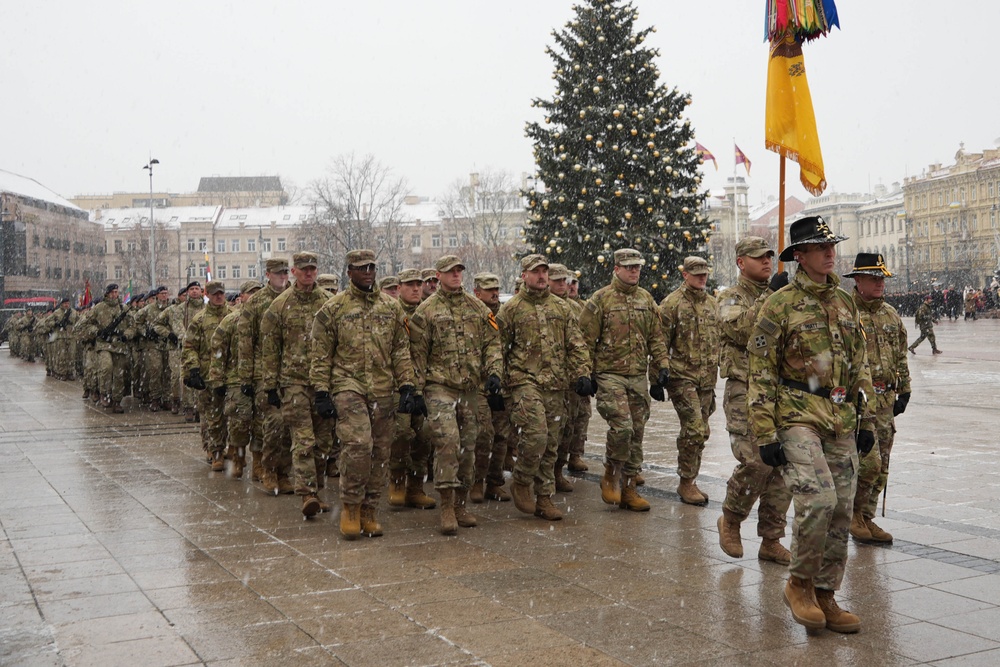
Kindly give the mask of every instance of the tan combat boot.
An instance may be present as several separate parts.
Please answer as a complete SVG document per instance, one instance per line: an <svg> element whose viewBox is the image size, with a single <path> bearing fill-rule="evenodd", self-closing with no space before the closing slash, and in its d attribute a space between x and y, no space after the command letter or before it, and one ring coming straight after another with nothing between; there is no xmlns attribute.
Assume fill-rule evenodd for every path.
<svg viewBox="0 0 1000 667"><path fill-rule="evenodd" d="M365 535L371 537L377 537L383 535L382 527L377 519L375 507L362 506L360 512L360 516L361 532Z"/></svg>
<svg viewBox="0 0 1000 667"><path fill-rule="evenodd" d="M641 473L642 472L635 474L635 484L636 486L640 486L645 485L645 480Z"/></svg>
<svg viewBox="0 0 1000 667"><path fill-rule="evenodd" d="M834 597L834 591L819 588L815 588L815 597L819 607L825 618L825 626L832 631L844 633L857 633L860 629L860 621L859 617L839 607Z"/></svg>
<svg viewBox="0 0 1000 667"><path fill-rule="evenodd" d="M776 539L764 538L758 552L758 559L775 563L786 566L790 564L791 560L791 553Z"/></svg>
<svg viewBox="0 0 1000 667"><path fill-rule="evenodd" d="M159 412L162 408L161 404L159 400L153 400L149 406L149 412Z"/></svg>
<svg viewBox="0 0 1000 667"><path fill-rule="evenodd" d="M485 479L478 479L473 484L469 492L469 500L474 503L479 504L484 502L485 498Z"/></svg>
<svg viewBox="0 0 1000 667"><path fill-rule="evenodd" d="M559 509L555 507L551 500L551 496L546 496L538 495L536 501L534 515L548 521L558 521L562 519L563 515Z"/></svg>
<svg viewBox="0 0 1000 667"><path fill-rule="evenodd" d="M326 464L326 476L332 479L341 477L340 476L338 461L336 458L328 458Z"/></svg>
<svg viewBox="0 0 1000 667"><path fill-rule="evenodd" d="M602 499L604 503L616 505L621 503L621 491L619 484L621 473L621 467L619 463L609 462L604 462L605 472L601 479L600 484Z"/></svg>
<svg viewBox="0 0 1000 667"><path fill-rule="evenodd" d="M120 401L112 401L110 405L110 409L112 413L119 414L124 413L124 409L122 406Z"/></svg>
<svg viewBox="0 0 1000 667"><path fill-rule="evenodd" d="M270 495L278 495L278 478L275 470L268 468L262 468L261 483L265 491Z"/></svg>
<svg viewBox="0 0 1000 667"><path fill-rule="evenodd" d="M875 524L871 518L864 517L865 526L868 528L873 542L886 544L890 544L894 541L892 535Z"/></svg>
<svg viewBox="0 0 1000 667"><path fill-rule="evenodd" d="M650 503L641 497L636 490L635 477L633 476L623 477L623 482L620 495L621 499L619 505L620 509L627 509L631 511L644 512L650 510Z"/></svg>
<svg viewBox="0 0 1000 667"><path fill-rule="evenodd" d="M397 507L401 507L405 505L406 491L406 470L399 470L391 471L390 476L388 501L390 506Z"/></svg>
<svg viewBox="0 0 1000 667"><path fill-rule="evenodd" d="M511 501L512 497L506 490L503 485L497 485L488 483L484 494L485 498L502 502L507 502Z"/></svg>
<svg viewBox="0 0 1000 667"><path fill-rule="evenodd" d="M528 514L534 514L535 510L535 499L530 485L522 484L512 480L511 492L515 506L520 512Z"/></svg>
<svg viewBox="0 0 1000 667"><path fill-rule="evenodd" d="M725 513L718 519L717 524L719 535L719 543L722 550L729 556L733 558L742 558L744 553L740 532L740 522L733 520Z"/></svg>
<svg viewBox="0 0 1000 667"><path fill-rule="evenodd" d="M555 490L560 493L568 493L573 491L573 485L564 477L561 465L555 469Z"/></svg>
<svg viewBox="0 0 1000 667"><path fill-rule="evenodd" d="M707 505L709 498L698 489L693 479L680 478L680 483L677 489L677 492L683 502L687 504L702 506Z"/></svg>
<svg viewBox="0 0 1000 667"><path fill-rule="evenodd" d="M360 536L361 532L360 514L361 508L361 504L353 504L343 503L340 519L340 532L347 540L353 540Z"/></svg>
<svg viewBox="0 0 1000 667"><path fill-rule="evenodd" d="M459 526L465 528L477 526L478 522L474 515L467 511L466 506L468 491L463 488L454 489L453 500L455 517Z"/></svg>
<svg viewBox="0 0 1000 667"><path fill-rule="evenodd" d="M458 531L458 525L454 507L454 489L447 488L439 489L440 499L441 515L440 532L444 535L455 535Z"/></svg>
<svg viewBox="0 0 1000 667"><path fill-rule="evenodd" d="M303 495L302 513L307 519L314 516L320 512L320 502L317 496L307 490Z"/></svg>
<svg viewBox="0 0 1000 667"><path fill-rule="evenodd" d="M231 458L233 465L231 473L234 479L238 479L242 477L245 465L245 452L242 448L234 447L231 454Z"/></svg>
<svg viewBox="0 0 1000 667"><path fill-rule="evenodd" d="M186 407L183 409L184 419L186 423L191 423L195 422L195 417L194 408Z"/></svg>
<svg viewBox="0 0 1000 667"><path fill-rule="evenodd" d="M422 509L434 509L436 506L436 500L424 493L423 480L419 475L407 475L404 503L406 507Z"/></svg>
<svg viewBox="0 0 1000 667"><path fill-rule="evenodd" d="M864 543L869 543L873 542L873 537L861 512L857 511L853 513L850 528L850 534L855 540Z"/></svg>
<svg viewBox="0 0 1000 667"><path fill-rule="evenodd" d="M785 601L790 610L794 620L798 623L810 629L821 629L826 627L826 617L817 602L811 579L802 579L791 575L784 590Z"/></svg>
<svg viewBox="0 0 1000 667"><path fill-rule="evenodd" d="M282 473L278 473L278 494L290 495L295 493L295 487L288 475Z"/></svg>
<svg viewBox="0 0 1000 667"><path fill-rule="evenodd" d="M211 471L216 472L223 472L225 469L225 464L224 455L223 451L219 450L212 453Z"/></svg>
<svg viewBox="0 0 1000 667"><path fill-rule="evenodd" d="M589 468L580 455L580 454L575 453L570 455L567 465L569 471L576 473L587 472Z"/></svg>
<svg viewBox="0 0 1000 667"><path fill-rule="evenodd" d="M261 482L264 473L264 469L261 462L262 460L262 452L251 452L251 476L252 474L251 480L257 482Z"/></svg>

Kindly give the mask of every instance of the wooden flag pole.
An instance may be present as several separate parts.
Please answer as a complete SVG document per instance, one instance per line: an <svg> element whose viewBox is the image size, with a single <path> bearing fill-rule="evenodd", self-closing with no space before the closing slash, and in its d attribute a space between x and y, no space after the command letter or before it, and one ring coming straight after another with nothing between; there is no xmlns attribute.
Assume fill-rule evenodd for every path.
<svg viewBox="0 0 1000 667"><path fill-rule="evenodd" d="M778 233L778 255L780 255L784 248L785 204L785 187L786 159L784 154L780 154L779 178ZM783 272L783 263L779 260L777 268L777 272Z"/></svg>

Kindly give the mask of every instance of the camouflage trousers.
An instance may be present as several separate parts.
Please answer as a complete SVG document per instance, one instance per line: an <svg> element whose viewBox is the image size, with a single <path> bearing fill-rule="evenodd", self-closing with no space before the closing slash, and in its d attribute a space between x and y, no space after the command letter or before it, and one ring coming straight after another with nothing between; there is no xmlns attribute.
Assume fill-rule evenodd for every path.
<svg viewBox="0 0 1000 667"><path fill-rule="evenodd" d="M844 575L848 549L847 545L857 478L858 462L854 433L843 434L839 438L832 435L821 436L809 427L795 426L779 430L778 435L788 462L783 471L785 482L791 492L794 504L794 519L792 531L790 575L813 580L816 587L831 590L838 590Z"/></svg>
<svg viewBox="0 0 1000 667"><path fill-rule="evenodd" d="M935 336L933 327L920 327L920 336L908 347L911 351L915 350L925 339L929 341L933 351L937 349Z"/></svg>
<svg viewBox="0 0 1000 667"><path fill-rule="evenodd" d="M107 397L114 402L120 402L125 394L128 359L128 355L116 353L106 350L95 351L96 357L96 370L99 392L102 397Z"/></svg>
<svg viewBox="0 0 1000 667"><path fill-rule="evenodd" d="M857 488L854 503L854 512L860 512L865 518L875 518L879 497L887 483L890 456L896 430L892 410L896 393L890 391L876 397L875 416L876 444L860 461Z"/></svg>
<svg viewBox="0 0 1000 667"><path fill-rule="evenodd" d="M699 472L705 443L710 435L709 418L716 410L714 387L700 387L688 380L670 379L665 387L680 422L680 430L677 438L678 462L678 474L682 479L695 479Z"/></svg>
<svg viewBox="0 0 1000 667"><path fill-rule="evenodd" d="M164 373L164 379L168 384L168 398L180 406L184 390L191 394L191 390L184 387L182 383L183 379L181 371L182 365L181 361L182 351L170 345L167 350L168 366Z"/></svg>
<svg viewBox="0 0 1000 667"><path fill-rule="evenodd" d="M512 388L511 420L520 434L518 457L513 472L513 479L518 484L534 486L535 496L551 496L555 491L554 470L559 444L566 419L566 399L564 390L548 391L529 384Z"/></svg>
<svg viewBox="0 0 1000 667"><path fill-rule="evenodd" d="M391 472L398 473L404 471L408 474L417 476L422 480L427 476L427 463L429 458L431 446L425 420L423 415L413 415L396 412L393 427L393 437L390 449L388 468ZM393 394L394 405L398 405L398 394Z"/></svg>
<svg viewBox="0 0 1000 667"><path fill-rule="evenodd" d="M144 353L140 346L146 343L132 342L129 345L130 363L128 367L129 375L129 385L131 388L131 395L144 404L148 399L148 389L149 379L145 368L144 359Z"/></svg>
<svg viewBox="0 0 1000 667"><path fill-rule="evenodd" d="M424 396L429 415L425 420L434 452L434 484L436 489L459 488L470 488L474 481L475 446L478 430L476 411L479 394L475 391L464 392L435 384L425 386Z"/></svg>
<svg viewBox="0 0 1000 667"><path fill-rule="evenodd" d="M572 455L583 455L591 416L591 409L590 398L580 396L573 391L566 391L566 419L559 445L556 463L556 468L561 469Z"/></svg>
<svg viewBox="0 0 1000 667"><path fill-rule="evenodd" d="M346 504L361 504L367 507L377 508L382 493L388 482L388 459L393 437L397 402L390 396L369 400L352 390L335 393L333 399L337 412L337 436L341 443L341 454L339 460L341 501Z"/></svg>
<svg viewBox="0 0 1000 667"><path fill-rule="evenodd" d="M606 461L622 463L624 474L630 477L639 474L643 458L642 444L645 426L650 414L650 402L645 375L625 376L608 373L598 373L596 376L598 387L596 398L596 405L598 412L608 424L606 452Z"/></svg>
<svg viewBox="0 0 1000 667"><path fill-rule="evenodd" d="M170 393L168 365L169 363L167 351L161 346L153 344L148 346L143 350L144 362L144 369L147 375L149 400L165 403L170 399Z"/></svg>
<svg viewBox="0 0 1000 667"><path fill-rule="evenodd" d="M319 488L318 470L322 470L325 474L326 460L329 453L324 446L331 442L330 437L317 437L317 433L330 431L330 423L316 412L313 404L314 392L311 387L300 385L291 385L281 390L281 416L290 437L293 480L298 495L314 494Z"/></svg>
<svg viewBox="0 0 1000 667"><path fill-rule="evenodd" d="M747 519L754 504L759 498L757 532L758 536L768 539L779 539L785 535L786 515L791 502L791 494L785 484L780 468L774 468L761 461L758 444L749 429L746 394L748 385L741 380L727 379L723 404L732 451L738 462L727 484L727 493L723 505L724 512L729 518L741 522Z"/></svg>
<svg viewBox="0 0 1000 667"><path fill-rule="evenodd" d="M84 351L84 372L83 379L84 389L94 392L99 394L99 386L97 368L98 366L96 350L92 346L88 345Z"/></svg>
<svg viewBox="0 0 1000 667"><path fill-rule="evenodd" d="M491 485L502 486L505 482L503 474L503 465L511 435L510 416L510 396L505 396L505 410L497 412L491 411L485 395L480 395L477 406L478 433L476 442L475 465L475 481L484 480Z"/></svg>
<svg viewBox="0 0 1000 667"><path fill-rule="evenodd" d="M255 395L255 407L261 421L262 443L261 453L262 459L262 465L266 468L277 471L281 474L290 474L292 465L291 444L290 436L283 420L280 408L276 408L267 402L267 392L261 389L257 389Z"/></svg>
<svg viewBox="0 0 1000 667"><path fill-rule="evenodd" d="M224 451L227 440L227 432L225 412L225 396L218 396L211 388L200 391L191 391L198 394L198 409L200 416L200 428L203 446L204 450L212 453Z"/></svg>
<svg viewBox="0 0 1000 667"><path fill-rule="evenodd" d="M228 444L231 448L243 450L244 454L248 451L260 451L260 441L262 437L259 420L254 418L254 403L253 399L241 393L239 385L231 384L227 386L224 406L224 411L228 433ZM258 449L252 449L255 443Z"/></svg>
<svg viewBox="0 0 1000 667"><path fill-rule="evenodd" d="M70 378L74 376L76 372L75 365L76 343L72 338L64 336L51 343L52 365L52 370L57 376L62 377Z"/></svg>

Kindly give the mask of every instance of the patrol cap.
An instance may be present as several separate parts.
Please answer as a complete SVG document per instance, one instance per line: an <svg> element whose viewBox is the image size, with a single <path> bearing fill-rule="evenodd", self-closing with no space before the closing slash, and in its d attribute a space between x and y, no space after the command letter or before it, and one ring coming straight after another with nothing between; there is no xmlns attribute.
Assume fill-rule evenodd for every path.
<svg viewBox="0 0 1000 667"><path fill-rule="evenodd" d="M684 259L683 266L683 271L693 275L705 275L710 272L708 264L706 260L700 257L694 256L689 256Z"/></svg>
<svg viewBox="0 0 1000 667"><path fill-rule="evenodd" d="M779 254L779 260L783 262L794 261L794 251L803 245L826 243L831 243L835 244L848 239L847 237L836 235L832 232L824 219L820 216L810 216L798 220L792 223L790 230L790 244Z"/></svg>
<svg viewBox="0 0 1000 667"><path fill-rule="evenodd" d="M466 268L457 255L445 255L438 259L435 265L435 270L438 272L446 272L458 267L464 270Z"/></svg>
<svg viewBox="0 0 1000 667"><path fill-rule="evenodd" d="M379 282L379 289L385 289L391 287L397 287L401 284L397 276L387 276L382 278Z"/></svg>
<svg viewBox="0 0 1000 667"><path fill-rule="evenodd" d="M573 270L569 270L569 274L568 282L571 283L579 282L579 278L580 272L577 270Z"/></svg>
<svg viewBox="0 0 1000 667"><path fill-rule="evenodd" d="M629 248L625 248L614 251L614 262L616 266L633 266L637 265L641 266L645 264L645 261L639 251Z"/></svg>
<svg viewBox="0 0 1000 667"><path fill-rule="evenodd" d="M521 259L520 265L522 272L526 271L530 271L540 266L548 266L549 263L546 257L540 254L530 254Z"/></svg>
<svg viewBox="0 0 1000 667"><path fill-rule="evenodd" d="M115 283L110 283L112 284L108 284L104 292L105 296L111 292L111 291L119 289L119 285Z"/></svg>
<svg viewBox="0 0 1000 667"><path fill-rule="evenodd" d="M185 288L185 292L191 288L193 287L197 287L201 288L202 286L200 282L196 280L195 281L191 281Z"/></svg>
<svg viewBox="0 0 1000 667"><path fill-rule="evenodd" d="M562 264L555 263L549 265L549 271L548 275L550 280L556 280L569 279L570 273L567 267Z"/></svg>
<svg viewBox="0 0 1000 667"><path fill-rule="evenodd" d="M411 282L419 282L423 280L420 269L409 268L411 269L404 269L397 274L397 278L400 284Z"/></svg>
<svg viewBox="0 0 1000 667"><path fill-rule="evenodd" d="M298 269L310 268L316 268L318 265L318 258L313 252L300 252L293 255L293 266Z"/></svg>
<svg viewBox="0 0 1000 667"><path fill-rule="evenodd" d="M867 275L886 278L893 276L886 266L883 255L876 253L858 253L855 259L853 270L849 273L845 274L845 277L853 277L859 275Z"/></svg>
<svg viewBox="0 0 1000 667"><path fill-rule="evenodd" d="M240 289L240 294L251 293L261 288L263 286L260 282L252 280L248 280L241 284Z"/></svg>
<svg viewBox="0 0 1000 667"><path fill-rule="evenodd" d="M494 289L499 289L500 285L499 277L495 274L487 272L483 272L475 275L474 278L474 286L479 289L485 290Z"/></svg>
<svg viewBox="0 0 1000 667"><path fill-rule="evenodd" d="M426 281L432 279L437 280L436 273L436 269L432 268L423 268L420 273L422 281Z"/></svg>
<svg viewBox="0 0 1000 667"><path fill-rule="evenodd" d="M753 258L758 258L768 255L773 256L775 253L769 246L766 240L760 237L754 236L748 236L739 240L736 245L736 257L747 256Z"/></svg>
<svg viewBox="0 0 1000 667"><path fill-rule="evenodd" d="M514 288L514 292L518 292L522 286L523 286L524 282L522 278L519 277L515 279Z"/></svg>
<svg viewBox="0 0 1000 667"><path fill-rule="evenodd" d="M217 293L225 293L225 287L223 283L219 281L210 281L206 286L206 294L211 295Z"/></svg>
<svg viewBox="0 0 1000 667"><path fill-rule="evenodd" d="M335 274L320 274L316 280L317 284L323 289L339 289L339 276Z"/></svg>
<svg viewBox="0 0 1000 667"><path fill-rule="evenodd" d="M357 249L347 252L346 260L348 267L357 267L364 266L375 263L376 257L374 251L367 249Z"/></svg>
<svg viewBox="0 0 1000 667"><path fill-rule="evenodd" d="M289 269L289 264L287 259L281 258L271 258L266 260L265 265L265 272L272 273L287 272Z"/></svg>

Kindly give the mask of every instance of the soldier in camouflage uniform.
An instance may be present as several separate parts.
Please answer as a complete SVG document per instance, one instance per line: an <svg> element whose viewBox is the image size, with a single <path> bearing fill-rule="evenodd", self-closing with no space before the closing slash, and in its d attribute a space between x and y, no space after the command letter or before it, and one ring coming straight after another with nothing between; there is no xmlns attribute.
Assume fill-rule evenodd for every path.
<svg viewBox="0 0 1000 667"><path fill-rule="evenodd" d="M220 382L212 383L207 382L212 356L212 338L217 327L230 311L226 299L224 283L213 281L206 285L209 302L207 306L199 311L190 324L184 340L182 365L185 386L198 392L199 411L201 418L201 434L203 447L214 472L222 472L224 468L224 453L226 441L226 427L224 410L225 394L225 384Z"/></svg>
<svg viewBox="0 0 1000 667"><path fill-rule="evenodd" d="M336 295L339 291L339 276L332 274L319 274L316 280L316 284L322 289L332 296Z"/></svg>
<svg viewBox="0 0 1000 667"><path fill-rule="evenodd" d="M245 302L237 325L239 353L238 358L238 376L241 393L254 401L254 428L262 433L261 443L251 442L252 466L252 480L261 482L268 494L294 493L294 487L288 479L291 465L290 455L287 451L288 434L281 417L280 410L269 403L262 381L262 367L260 360L263 344L260 327L263 316L275 298L287 289L289 268L287 259L269 258L265 265L265 286ZM270 458L264 466L264 451L269 453ZM282 473L283 484L279 484L278 470Z"/></svg>
<svg viewBox="0 0 1000 667"><path fill-rule="evenodd" d="M378 286L380 291L393 299L397 299L400 287L400 283L397 276L386 276L379 280Z"/></svg>
<svg viewBox="0 0 1000 667"><path fill-rule="evenodd" d="M476 412L478 390L484 381L488 394L499 397L501 389L502 358L496 320L488 308L478 299L462 289L462 274L465 267L457 256L447 254L438 260L435 267L440 288L424 301L409 320L411 351L416 378L416 392L423 395L428 412L427 422L434 448L434 482L441 499L441 533L452 536L459 528L475 526L478 521L465 507L468 491L474 480L475 445L478 431Z"/></svg>
<svg viewBox="0 0 1000 667"><path fill-rule="evenodd" d="M231 475L235 479L241 479L245 465L246 453L250 448L253 441L262 438L257 423L253 418L253 396L244 395L240 390L238 375L238 359L239 351L237 331L238 320L242 312L242 305L263 286L254 279L243 283L233 309L220 323L213 334L211 343L212 355L209 367L208 384L216 388L216 392L224 395L224 414L227 427L227 457L232 463Z"/></svg>
<svg viewBox="0 0 1000 667"><path fill-rule="evenodd" d="M548 283L549 264L544 256L532 253L521 260L523 288L501 307L496 317L500 328L506 383L512 394L511 418L520 432L519 455L514 469L511 494L517 510L551 521L561 520L563 514L550 501L555 490L555 465L566 415L567 378L575 378L574 391L588 397L592 391L591 370L586 347L570 307L561 299L550 293Z"/></svg>
<svg viewBox="0 0 1000 667"><path fill-rule="evenodd" d="M790 564L790 553L779 541L784 535L787 511L792 499L779 468L769 466L761 460L758 447L749 430L746 399L749 362L747 343L756 321L757 311L771 291L768 282L771 272L774 253L763 238L748 235L735 244L739 274L735 285L725 290L718 296L721 339L721 356L720 371L726 381L723 405L733 454L738 463L729 479L722 514L718 520L720 546L726 554L734 558L743 558L740 529L759 497L757 533L763 539L757 558L786 565Z"/></svg>
<svg viewBox="0 0 1000 667"><path fill-rule="evenodd" d="M161 286L151 291L152 299L136 316L133 324L139 339L139 346L144 358L144 367L147 377L150 412L157 412L169 403L169 359L166 340L161 338L156 332L154 327L162 314L169 306L169 294L166 287Z"/></svg>
<svg viewBox="0 0 1000 667"><path fill-rule="evenodd" d="M853 271L845 275L855 280L854 299L859 311L867 345L867 356L874 392L875 447L861 459L850 531L855 540L864 543L892 543L892 536L873 522L879 497L887 482L890 455L895 434L894 417L904 412L911 396L910 377L906 355L906 329L896 310L884 301L885 278L892 277L881 254L859 253L856 257Z"/></svg>
<svg viewBox="0 0 1000 667"><path fill-rule="evenodd" d="M262 383L269 404L281 409L281 416L290 437L290 452L292 461L294 493L302 497L302 513L308 519L323 509L318 496L319 478L325 474L328 451L323 448L331 442L330 436L316 436L331 429L329 421L320 416L314 406L314 392L309 379L313 323L316 313L332 296L316 285L318 259L313 252L300 252L293 255L294 286L275 298L264 315L260 325L260 333L263 343L260 361L262 368ZM273 463L286 457L282 439L277 442L283 446L278 450L264 451L264 465L276 472L280 484L282 473Z"/></svg>
<svg viewBox="0 0 1000 667"><path fill-rule="evenodd" d="M78 320L78 313L70 307L69 299L63 299L51 317L49 325L49 333L53 375L60 379L72 381L75 377L75 362L76 346L74 328Z"/></svg>
<svg viewBox="0 0 1000 667"><path fill-rule="evenodd" d="M423 302L438 290L439 282L439 278L435 268L424 268L421 272L422 283L421 294L421 302Z"/></svg>
<svg viewBox="0 0 1000 667"><path fill-rule="evenodd" d="M77 344L83 351L83 384L84 390L82 398L96 403L99 399L99 389L97 379L97 369L95 345L95 341L86 337L85 333L88 328L87 323L92 313L92 306L89 305L82 310L74 329Z"/></svg>
<svg viewBox="0 0 1000 667"><path fill-rule="evenodd" d="M938 320L933 310L931 294L924 297L924 302L918 308L915 314L915 322L921 334L908 348L910 354L916 354L915 350L926 338L930 342L932 349L932 354L939 354L943 353L937 347L933 326Z"/></svg>
<svg viewBox="0 0 1000 667"><path fill-rule="evenodd" d="M566 368L566 387L564 391L564 417L561 421L558 447L554 467L554 476L555 490L560 493L568 493L573 491L573 486L562 473L568 461L571 440L576 438L576 426L573 422L574 417L579 414L579 401L589 402L590 395L581 396L572 390L572 368ZM578 312L582 310L582 304L569 301L569 290L568 279L570 275L568 268L564 264L554 263L548 266L548 288L552 296L558 298L570 308L573 323L579 326Z"/></svg>
<svg viewBox="0 0 1000 667"><path fill-rule="evenodd" d="M325 473L326 477L333 478L340 478L338 461L340 452L340 444L336 436L336 419L332 418L329 421L330 428L328 433L325 429L315 435L319 438L326 439L320 444L320 449L328 452ZM339 276L332 274L319 274L316 281L317 285L329 293L331 298L339 292ZM318 482L320 490L325 487L325 481L323 475L319 475Z"/></svg>
<svg viewBox="0 0 1000 667"><path fill-rule="evenodd" d="M394 432L395 406L393 391L398 388L400 413L426 412L421 396L416 396L404 314L396 299L381 293L376 284L376 254L370 250L351 250L345 259L350 282L346 290L332 298L317 312L312 329L310 383L315 388L315 409L323 418L337 417L337 435L342 444L341 458L340 494L342 505L339 530L346 539L354 539L360 535L381 536L383 531L377 517L378 504L387 479L387 462Z"/></svg>
<svg viewBox="0 0 1000 667"><path fill-rule="evenodd" d="M561 445L560 456L564 446L568 455L566 466L571 472L578 473L588 472L588 467L583 458L592 411L590 397L580 396L574 392L568 392L569 400L568 422L564 430L563 440L565 444ZM575 318L578 324L583 311L585 302L579 296L579 283L577 272L572 270L567 270L567 290L566 299L574 313ZM552 279L550 266L550 281Z"/></svg>
<svg viewBox="0 0 1000 667"><path fill-rule="evenodd" d="M833 234L821 216L802 218L791 225L791 244L779 255L782 261L796 260L800 267L789 284L770 296L763 304L748 344L749 362L748 404L750 425L765 464L784 467L782 476L792 493L795 509L789 578L783 594L795 621L812 629L825 627L838 632L857 632L861 626L858 617L840 608L833 596L844 576L851 511L856 485L859 455L870 451L875 441L872 419L864 400L873 393L859 313L853 298L841 288L835 272L836 244L845 238Z"/></svg>
<svg viewBox="0 0 1000 667"><path fill-rule="evenodd" d="M508 501L512 498L504 488L503 464L509 441L512 437L510 421L511 394L508 387L504 386L501 395L504 401L504 410L492 411L485 391L480 391L477 412L478 433L476 445L475 470L475 480L469 494L469 499L475 503L483 503L487 498L502 501ZM499 296L500 283L499 277L491 273L478 273L474 278L474 287L473 294L485 304L495 316L500 309Z"/></svg>
<svg viewBox="0 0 1000 667"><path fill-rule="evenodd" d="M127 365L127 393L131 394L139 407L148 403L148 377L145 369L144 358L144 332L141 332L137 326L137 320L139 313L147 306L149 294L143 292L132 297L128 304L130 308L126 321L126 333L129 361Z"/></svg>
<svg viewBox="0 0 1000 667"><path fill-rule="evenodd" d="M163 311L153 327L155 333L162 339L167 341L168 357L170 368L172 410L175 414L183 408L186 423L196 421L195 408L197 396L196 391L186 388L183 384L184 376L182 360L182 348L188 328L196 315L204 308L204 304L201 284L197 281L191 281L179 296L177 302Z"/></svg>
<svg viewBox="0 0 1000 667"><path fill-rule="evenodd" d="M588 301L580 317L580 327L589 350L597 387L596 402L598 411L608 424L604 474L601 480L602 501L633 511L649 511L650 504L638 494L635 483L643 460L642 440L650 409L645 375L651 364L659 387L665 386L669 378L669 358L653 297L638 285L641 269L645 262L640 253L633 249L619 249L614 252L614 273L611 284L598 290Z"/></svg>
<svg viewBox="0 0 1000 667"><path fill-rule="evenodd" d="M111 284L106 287L103 301L94 306L81 335L86 340L94 342L97 375L99 394L104 405L115 413L125 412L120 403L124 397L127 359L125 320L127 316L127 308L121 304L117 284Z"/></svg>

